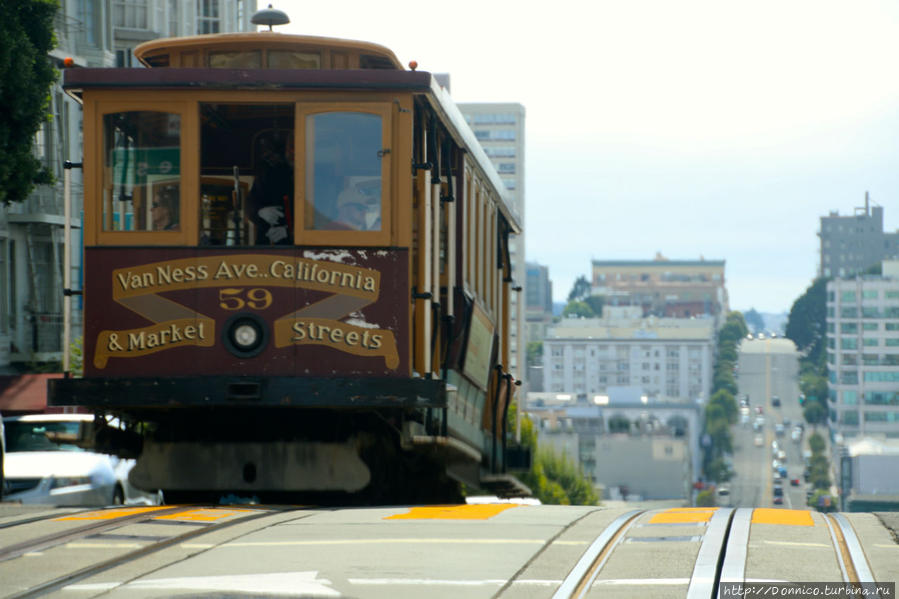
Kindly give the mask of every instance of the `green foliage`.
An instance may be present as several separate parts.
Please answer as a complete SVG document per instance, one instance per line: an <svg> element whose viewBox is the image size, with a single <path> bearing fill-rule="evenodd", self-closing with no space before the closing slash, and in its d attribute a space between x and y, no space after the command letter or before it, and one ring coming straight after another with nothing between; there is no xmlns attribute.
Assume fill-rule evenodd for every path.
<svg viewBox="0 0 899 599"><path fill-rule="evenodd" d="M706 479L718 483L728 482L733 476L733 472L727 464L723 457L719 457L712 460L705 466Z"/></svg>
<svg viewBox="0 0 899 599"><path fill-rule="evenodd" d="M791 309L785 331L785 336L793 341L799 350L807 354L812 363L818 363L824 356L826 321L826 278L818 278L812 284L794 303Z"/></svg>
<svg viewBox="0 0 899 599"><path fill-rule="evenodd" d="M735 396L738 392L738 387L732 369L722 368L720 371L715 373L713 380L713 393L721 390L725 390Z"/></svg>
<svg viewBox="0 0 899 599"><path fill-rule="evenodd" d="M807 505L822 512L830 512L836 510L836 506L828 491L821 489L817 489L807 501ZM824 503L824 506L819 507L819 503ZM820 500L824 497L824 501ZM831 505L826 505L828 503Z"/></svg>
<svg viewBox="0 0 899 599"><path fill-rule="evenodd" d="M820 400L828 397L828 382L826 377L822 376L813 369L808 369L805 373L800 375L800 391L807 397L814 397Z"/></svg>
<svg viewBox="0 0 899 599"><path fill-rule="evenodd" d="M603 308L605 304L605 297L597 295L591 295L583 299L584 303L588 305L597 317L601 317L603 312Z"/></svg>
<svg viewBox="0 0 899 599"><path fill-rule="evenodd" d="M531 488L535 497L545 504L568 505L597 505L598 498L592 484L584 478L579 469L572 459L565 454L560 455L551 449L538 449L531 470L522 476L522 481Z"/></svg>
<svg viewBox="0 0 899 599"><path fill-rule="evenodd" d="M706 489L698 493L696 499L696 506L701 507L716 507L716 502L714 492L710 489Z"/></svg>
<svg viewBox="0 0 899 599"><path fill-rule="evenodd" d="M69 345L70 358L70 362L69 366L71 375L77 378L83 376L83 337L79 337Z"/></svg>
<svg viewBox="0 0 899 599"><path fill-rule="evenodd" d="M826 421L827 415L827 411L819 401L810 401L805 404L803 408L803 417L809 424L814 425L822 424Z"/></svg>
<svg viewBox="0 0 899 599"><path fill-rule="evenodd" d="M589 304L583 301L569 301L563 310L562 317L575 317L592 318L598 316L593 310Z"/></svg>
<svg viewBox="0 0 899 599"><path fill-rule="evenodd" d="M826 444L824 438L818 433L813 433L808 440L809 448L813 455L822 454L826 448Z"/></svg>
<svg viewBox="0 0 899 599"><path fill-rule="evenodd" d="M726 389L720 389L712 395L708 405L716 405L721 407L729 424L735 424L737 421L738 411L738 407L733 395Z"/></svg>
<svg viewBox="0 0 899 599"><path fill-rule="evenodd" d="M718 340L719 346L730 343L737 344L749 333L741 312L731 311L727 316L725 322L718 335Z"/></svg>
<svg viewBox="0 0 899 599"><path fill-rule="evenodd" d="M538 435L533 423L528 417L522 417L521 422L521 444L531 450L532 464L529 471L520 475L521 481L531 489L535 497L545 504L580 505L597 505L599 499L590 481L584 478L577 465L566 455L559 456L551 449L546 450L538 448ZM509 409L508 422L510 430L514 430L517 417L517 405L513 404Z"/></svg>
<svg viewBox="0 0 899 599"><path fill-rule="evenodd" d="M526 353L526 358L528 366L540 364L543 354L543 343L540 341L527 342Z"/></svg>
<svg viewBox="0 0 899 599"><path fill-rule="evenodd" d="M52 182L52 176L34 155L32 151L35 133L48 118L49 91L58 74L50 61L49 53L56 43L53 26L53 18L59 7L57 0L8 0L0 3L0 104L3 108L0 114L0 202L5 204L26 199L35 185Z"/></svg>
<svg viewBox="0 0 899 599"><path fill-rule="evenodd" d="M567 299L570 302L584 299L590 295L591 291L591 285L585 276L582 275L576 279L570 292Z"/></svg>

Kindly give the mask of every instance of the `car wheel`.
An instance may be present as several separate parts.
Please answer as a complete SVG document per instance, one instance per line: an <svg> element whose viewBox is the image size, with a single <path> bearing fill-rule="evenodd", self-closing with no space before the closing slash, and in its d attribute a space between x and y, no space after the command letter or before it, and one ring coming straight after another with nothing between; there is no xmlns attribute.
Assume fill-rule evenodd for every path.
<svg viewBox="0 0 899 599"><path fill-rule="evenodd" d="M125 499L123 490L118 484L115 488L112 500L112 505L124 505Z"/></svg>

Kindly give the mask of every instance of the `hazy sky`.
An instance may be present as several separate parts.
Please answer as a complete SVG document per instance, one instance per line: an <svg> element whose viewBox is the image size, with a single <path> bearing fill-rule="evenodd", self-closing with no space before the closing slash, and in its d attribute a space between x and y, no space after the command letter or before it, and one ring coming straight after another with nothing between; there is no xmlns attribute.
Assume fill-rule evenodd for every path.
<svg viewBox="0 0 899 599"><path fill-rule="evenodd" d="M404 64L416 59L420 70L451 75L452 95L457 102L519 102L526 107L526 257L549 267L556 301L564 299L578 275L590 275L591 260L652 259L658 251L670 259L723 259L733 309L785 312L812 281L817 269L819 217L837 209L844 216L863 204L865 191L884 209L887 232L899 227L899 2L802 0L616 0L533 2L526 1L460 0L449 3L345 1L329 3L275 1L293 20L281 31L358 39L389 46Z"/></svg>

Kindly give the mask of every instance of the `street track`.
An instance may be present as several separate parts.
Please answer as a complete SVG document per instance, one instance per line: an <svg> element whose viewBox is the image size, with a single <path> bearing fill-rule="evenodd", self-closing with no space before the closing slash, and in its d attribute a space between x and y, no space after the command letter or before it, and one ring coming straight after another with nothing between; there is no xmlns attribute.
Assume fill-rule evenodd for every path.
<svg viewBox="0 0 899 599"><path fill-rule="evenodd" d="M265 506L165 506L153 508L112 508L90 512L56 511L56 518L26 516L0 531L0 597L139 597L198 596L225 588L235 596L442 598L609 598L645 596L697 599L724 599L719 583L786 585L809 580L854 585L899 579L899 548L881 522L870 514L832 514L774 508L702 508L634 509L561 506L504 505L336 508Z"/></svg>

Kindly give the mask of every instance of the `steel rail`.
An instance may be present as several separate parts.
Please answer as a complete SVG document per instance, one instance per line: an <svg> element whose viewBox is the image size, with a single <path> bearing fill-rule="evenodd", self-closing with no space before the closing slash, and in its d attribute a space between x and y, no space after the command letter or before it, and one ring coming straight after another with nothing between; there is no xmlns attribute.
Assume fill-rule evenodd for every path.
<svg viewBox="0 0 899 599"><path fill-rule="evenodd" d="M21 599L37 597L59 590L63 587L141 558L161 550L210 532L218 531L240 523L245 523L259 518L271 516L276 511L263 508L265 511L238 517L232 520L206 527L191 530L175 536L167 538L127 553L81 569L45 582L17 594L11 595L6 599Z"/></svg>
<svg viewBox="0 0 899 599"><path fill-rule="evenodd" d="M584 592L589 589L605 562L615 541L620 538L644 510L632 510L620 516L607 526L603 531L591 544L554 594L552 599L569 599L583 596Z"/></svg>
<svg viewBox="0 0 899 599"><path fill-rule="evenodd" d="M686 595L687 599L709 599L714 597L718 584L732 517L734 513L734 508L719 508L712 516L709 522L698 552Z"/></svg>
<svg viewBox="0 0 899 599"><path fill-rule="evenodd" d="M161 515L165 515L188 510L192 508L183 506L169 508L148 510L122 516L106 521L93 523L64 531L47 535L31 540L0 548L0 561L7 561L33 551L39 551L54 546L88 535L120 527L124 525L154 518ZM71 517L70 513L59 517Z"/></svg>
<svg viewBox="0 0 899 599"><path fill-rule="evenodd" d="M748 553L748 546L753 508L738 508L733 515L731 522L724 553L719 582L724 583L736 583L741 584L745 582L745 570ZM716 589L715 597L721 598L720 584Z"/></svg>
<svg viewBox="0 0 899 599"><path fill-rule="evenodd" d="M863 584L876 582L873 573L868 562L861 544L855 531L848 519L843 513L835 513L830 515L832 519L839 528L843 540L844 546L848 552L855 574L855 580L848 581L854 584L857 583ZM880 598L880 593L876 590L872 589L872 594L866 594L864 596Z"/></svg>

